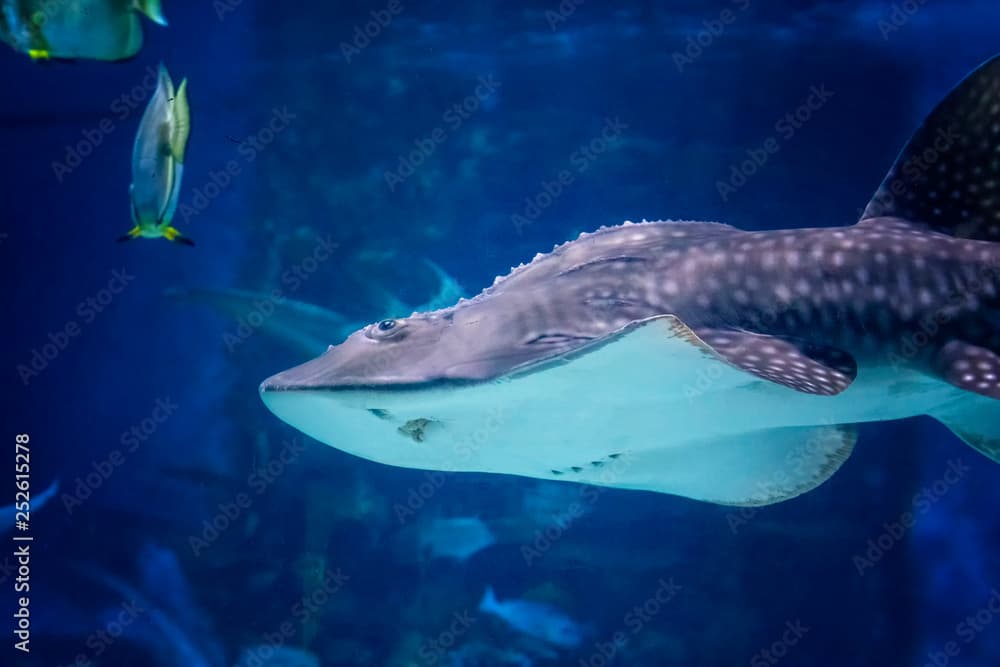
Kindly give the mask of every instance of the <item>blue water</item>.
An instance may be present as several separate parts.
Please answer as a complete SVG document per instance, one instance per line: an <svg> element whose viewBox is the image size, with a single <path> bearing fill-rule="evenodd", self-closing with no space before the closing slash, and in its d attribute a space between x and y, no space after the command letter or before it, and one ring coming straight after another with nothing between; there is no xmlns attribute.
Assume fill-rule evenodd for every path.
<svg viewBox="0 0 1000 667"><path fill-rule="evenodd" d="M430 259L472 295L533 254L602 225L646 218L716 219L747 229L851 224L915 126L963 75L1000 50L1000 7L992 0L877 2L669 2L275 3L223 0L212 3L165 3L168 29L145 22L146 46L128 63L35 63L5 47L0 54L1 233L5 277L3 422L7 439L30 434L32 493L60 481L59 494L31 517L30 654L16 650L14 541L0 550L2 665L202 666L265 665L964 665L1000 665L1000 470L929 419L866 426L852 460L827 484L795 501L757 510L733 510L664 495L608 490L581 496L505 476L437 475L380 466L310 440L274 418L256 396L259 381L310 356L300 347L198 299L170 296L170 288L253 290L320 305L359 325L429 301L438 286ZM176 80L187 76L193 123L176 226L198 243L193 249L158 240L113 241L129 230L130 147L149 92L148 73L162 60ZM554 648L477 609L487 585L502 599L521 597L549 605L575 622L583 638L575 648ZM480 517L497 538L463 562L427 556L413 536L436 517ZM785 119L812 97L814 105L802 122ZM279 648L311 663L278 660Z"/></svg>

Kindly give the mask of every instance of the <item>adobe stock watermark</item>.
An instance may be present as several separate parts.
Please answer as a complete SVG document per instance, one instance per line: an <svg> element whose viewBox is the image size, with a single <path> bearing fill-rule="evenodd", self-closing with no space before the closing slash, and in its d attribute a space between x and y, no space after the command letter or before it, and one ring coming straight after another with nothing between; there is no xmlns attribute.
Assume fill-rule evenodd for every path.
<svg viewBox="0 0 1000 667"><path fill-rule="evenodd" d="M97 659L104 655L122 635L128 627L149 611L133 599L121 603L119 611L101 628L91 633L85 640L85 645L89 651L76 654L72 662L60 667L91 667Z"/></svg>
<svg viewBox="0 0 1000 667"><path fill-rule="evenodd" d="M418 513L446 482L450 475L467 467L469 463L480 450L492 441L507 420L502 403L495 403L485 416L483 423L472 432L453 439L450 444L451 448L451 455L441 469L424 472L423 481L414 487L409 488L404 501L396 501L392 508L400 525L404 524Z"/></svg>
<svg viewBox="0 0 1000 667"><path fill-rule="evenodd" d="M593 507L608 489L624 476L625 472L634 465L635 457L631 451L612 454L599 468L593 483L582 486L580 494L581 500L570 503L565 512L553 517L553 523L535 530L532 543L521 545L520 551L526 565L530 567L537 561L545 556L579 519L589 514Z"/></svg>
<svg viewBox="0 0 1000 667"><path fill-rule="evenodd" d="M292 605L289 616L282 621L274 631L266 633L262 636L264 644L243 652L239 663L239 667L266 667L274 664L273 660L278 651L297 636L297 627L303 627L314 619L337 593L341 591L350 581L350 576L339 568L326 570L320 586L305 594Z"/></svg>
<svg viewBox="0 0 1000 667"><path fill-rule="evenodd" d="M806 635L810 629L799 620L785 622L785 629L780 637L767 647L757 652L750 660L751 667L772 667L782 661L789 653Z"/></svg>
<svg viewBox="0 0 1000 667"><path fill-rule="evenodd" d="M585 0L561 0L555 10L549 9L545 11L545 18L549 26L550 31L554 32L574 14L580 6L584 4Z"/></svg>
<svg viewBox="0 0 1000 667"><path fill-rule="evenodd" d="M920 318L912 328L905 333L899 346L891 349L887 356L888 363L896 371L909 366L929 344L939 342L939 335L947 329L948 325L976 303L981 296L990 294L994 289L993 285L1000 275L1000 265L996 266L987 265L961 290L956 290L947 296L944 305ZM923 288L918 291L918 299L933 302L934 296L929 290ZM970 361L960 361L957 367L960 371L964 363L966 370L972 366Z"/></svg>
<svg viewBox="0 0 1000 667"><path fill-rule="evenodd" d="M209 181L193 189L193 194L182 203L177 212L185 224L208 209L212 202L230 187L234 181L242 172L244 166L253 163L259 155L275 142L278 136L288 128L297 117L295 113L289 112L287 105L280 108L275 107L269 120L255 132L241 141L235 142L239 145L237 152L241 160L229 159L221 170L209 170Z"/></svg>
<svg viewBox="0 0 1000 667"><path fill-rule="evenodd" d="M907 193L913 185L925 183L928 178L927 174L944 157L948 156L951 150L961 138L956 126L952 124L944 128L938 128L932 141L918 154L910 156L896 171L898 175L892 179L887 188L878 191L863 213L870 217L877 217L885 215L891 215L894 210L897 199Z"/></svg>
<svg viewBox="0 0 1000 667"><path fill-rule="evenodd" d="M130 455L134 454L176 411L179 406L169 397L156 399L149 415L121 433L119 440L121 447L112 449L104 457L91 461L91 470L84 475L77 477L72 492L64 492L59 496L66 513L70 515L107 482L120 467L124 465Z"/></svg>
<svg viewBox="0 0 1000 667"><path fill-rule="evenodd" d="M51 168L57 183L62 183L65 178L71 174L91 155L102 145L104 140L113 133L121 122L125 120L144 104L156 88L159 80L158 69L148 66L140 82L113 100L108 106L108 115L104 117L93 126L81 129L81 138L74 143L65 146L63 160L51 162Z"/></svg>
<svg viewBox="0 0 1000 667"><path fill-rule="evenodd" d="M287 300L291 294L295 293L318 271L320 266L331 258L339 246L329 235L320 239L312 252L295 265L282 272L280 279L282 287L272 289L269 294L253 302L253 307L248 314L239 317L235 331L224 333L222 338L228 352L232 353L266 323L275 313L277 308Z"/></svg>
<svg viewBox="0 0 1000 667"><path fill-rule="evenodd" d="M418 649L418 655L424 665L452 664L443 662L457 642L471 629L478 619L467 610L460 612L454 612L449 626L435 637L426 639L422 642Z"/></svg>
<svg viewBox="0 0 1000 667"><path fill-rule="evenodd" d="M735 11L731 8L724 8L717 17L704 20L701 29L693 35L689 35L683 51L675 51L672 55L673 62L679 72L683 72L684 68L696 62L715 42L726 31L727 27L736 22L740 13L745 12L750 6L750 0L731 0L731 4L735 7Z"/></svg>
<svg viewBox="0 0 1000 667"><path fill-rule="evenodd" d="M1000 615L1000 591L994 588L991 592L991 596L982 607L967 616L957 624L954 630L955 639L949 641L939 650L932 650L927 653L927 661L923 662L923 667L947 667L953 659L961 654L963 646L971 645Z"/></svg>
<svg viewBox="0 0 1000 667"><path fill-rule="evenodd" d="M766 478L756 483L753 488L758 498L766 500L787 497L792 490L801 487L802 481L813 478L817 473L817 461L829 461L832 454L844 446L844 434L833 427L833 423L827 420L821 428L817 428L804 443L791 449L785 454L782 465L778 467ZM736 535L758 515L766 505L750 505L729 511L726 515L727 524L731 532Z"/></svg>
<svg viewBox="0 0 1000 667"><path fill-rule="evenodd" d="M459 130L466 121L482 107L483 103L495 94L502 84L492 74L485 76L480 76L472 94L453 104L441 115L442 124L435 127L429 132L413 141L414 149L398 156L396 168L391 171L385 170L383 176L389 191L393 192L422 166L450 136Z"/></svg>
<svg viewBox="0 0 1000 667"><path fill-rule="evenodd" d="M728 179L716 181L716 189L723 202L728 202L729 198L740 189L776 154L781 150L782 144L791 140L836 93L826 88L825 84L810 87L809 95L799 106L776 121L774 125L775 135L768 136L758 147L751 148L746 151L747 159L731 165Z"/></svg>
<svg viewBox="0 0 1000 667"><path fill-rule="evenodd" d="M864 554L856 553L852 558L852 562L859 576L864 576L867 570L874 568L905 536L916 524L920 517L926 514L937 503L948 494L951 489L960 482L971 469L962 459L948 461L948 466L942 477L926 486L913 496L910 510L903 512L897 519L883 523L883 531L877 536L868 540Z"/></svg>
<svg viewBox="0 0 1000 667"><path fill-rule="evenodd" d="M400 0L390 0L384 9L370 11L371 20L363 24L355 25L350 42L342 41L339 46L343 57L348 64L373 42L392 22L395 17L402 13L404 8Z"/></svg>
<svg viewBox="0 0 1000 667"><path fill-rule="evenodd" d="M283 442L282 447L273 458L250 473L246 480L247 491L241 491L235 494L230 501L219 503L217 512L210 518L203 520L201 534L188 536L188 545L193 555L198 557L213 544L248 510L252 507L255 499L263 495L286 472L287 468L298 461L306 446L298 437Z"/></svg>
<svg viewBox="0 0 1000 667"><path fill-rule="evenodd" d="M577 177L585 173L600 156L617 147L621 135L630 127L618 117L606 118L599 134L573 151L568 158L568 168L560 169L551 180L543 179L536 193L525 198L520 211L511 215L510 219L518 234L522 234L525 227L535 223L548 208L575 182Z"/></svg>
<svg viewBox="0 0 1000 667"><path fill-rule="evenodd" d="M634 606L623 617L623 627L611 633L607 641L598 641L594 643L594 650L590 655L579 660L579 667L610 667L615 664L619 653L627 644L629 639L636 636L676 598L683 589L672 577L668 579L660 578L658 587L652 595L643 602Z"/></svg>
<svg viewBox="0 0 1000 667"><path fill-rule="evenodd" d="M905 0L902 2L894 3L887 15L879 19L877 26L881 35L883 40L888 40L890 35L899 30L909 22L915 14L917 14L922 7L927 4L928 0Z"/></svg>
<svg viewBox="0 0 1000 667"><path fill-rule="evenodd" d="M221 22L225 20L226 16L234 12L243 5L244 0L213 0L213 9L216 13L217 19Z"/></svg>
<svg viewBox="0 0 1000 667"><path fill-rule="evenodd" d="M13 575L17 574L18 564L12 561L10 555L5 556L3 561L0 565L0 585L3 585L7 583Z"/></svg>
<svg viewBox="0 0 1000 667"><path fill-rule="evenodd" d="M104 312L135 278L124 268L113 270L106 285L93 294L80 301L74 310L76 317L68 320L54 332L48 332L47 341L39 347L33 347L30 352L30 358L15 367L22 384L26 387L55 361L83 331L85 327L93 322L100 314Z"/></svg>
<svg viewBox="0 0 1000 667"><path fill-rule="evenodd" d="M532 544L522 544L520 551L526 565L530 567L535 561L543 557L569 530L577 521L587 515L588 511L584 504L578 501L573 501L564 512L553 517L553 521L543 528L539 528L534 531L534 538ZM583 487L581 497L587 494L586 502L593 504L599 497L599 489L590 485Z"/></svg>

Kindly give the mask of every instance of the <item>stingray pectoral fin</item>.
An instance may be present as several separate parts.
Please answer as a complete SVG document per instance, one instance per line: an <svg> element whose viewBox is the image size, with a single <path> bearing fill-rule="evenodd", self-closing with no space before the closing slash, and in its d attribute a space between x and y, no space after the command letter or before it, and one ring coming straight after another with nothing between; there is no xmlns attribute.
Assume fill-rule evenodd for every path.
<svg viewBox="0 0 1000 667"><path fill-rule="evenodd" d="M1000 399L1000 356L988 349L957 340L953 340L945 344L935 357L934 363L935 369L945 381L964 390L994 399ZM994 406L996 413L995 419L1000 423L1000 403Z"/></svg>
<svg viewBox="0 0 1000 667"><path fill-rule="evenodd" d="M993 399L975 395L971 395L960 399L954 404L932 415L966 443L984 455L996 462L1000 463L1000 403Z"/></svg>
<svg viewBox="0 0 1000 667"><path fill-rule="evenodd" d="M741 506L764 506L788 500L815 489L829 479L850 456L857 438L857 429L851 425L822 425L813 427L786 427L751 431L693 443L692 448L665 451L662 455L676 460L655 462L659 466L669 466L671 480L660 491L722 505Z"/></svg>
<svg viewBox="0 0 1000 667"><path fill-rule="evenodd" d="M787 387L803 393L825 396L834 396L846 390L857 377L857 364L851 355L839 349L826 346L815 345L801 340L758 334L737 330L711 329L700 329L695 332L701 340L720 357L735 367L761 378Z"/></svg>
<svg viewBox="0 0 1000 667"><path fill-rule="evenodd" d="M970 393L959 398L955 403L932 415L968 444L996 462L1000 462L1000 390L1000 356L990 350L957 340L953 340L944 345L934 358L934 367L943 380Z"/></svg>

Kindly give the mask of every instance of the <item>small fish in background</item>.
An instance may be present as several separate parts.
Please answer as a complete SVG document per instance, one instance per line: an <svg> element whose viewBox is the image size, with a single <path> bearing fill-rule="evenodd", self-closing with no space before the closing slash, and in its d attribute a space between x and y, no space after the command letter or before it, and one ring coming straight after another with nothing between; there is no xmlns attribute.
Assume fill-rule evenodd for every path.
<svg viewBox="0 0 1000 667"><path fill-rule="evenodd" d="M197 597L176 553L171 549L152 543L145 543L138 550L136 559L138 579L127 580L102 566L74 567L88 580L114 593L117 599L127 601L134 613L128 623L121 623L121 606L117 604L103 611L99 616L103 625L113 622L120 623L122 628L121 639L147 651L149 659L144 664L150 667L162 665L184 665L188 667L221 667L226 664L223 650L210 618L197 602Z"/></svg>
<svg viewBox="0 0 1000 667"><path fill-rule="evenodd" d="M245 327L247 319L254 313L269 313L251 331L258 333L292 350L313 354L321 352L334 342L341 340L356 328L354 323L339 313L311 303L284 298L277 299L272 292L258 292L229 288L178 287L165 289L164 296L176 302L202 304ZM236 341L241 344L244 339L238 337L241 329L236 329ZM229 346L234 349L237 343L230 341Z"/></svg>
<svg viewBox="0 0 1000 667"><path fill-rule="evenodd" d="M204 304L246 328L246 319L265 310L269 313L252 330L290 349L309 355L320 354L332 344L341 341L358 328L358 323L333 310L318 305L285 297L277 298L271 291L261 292L230 288L176 287L163 291L165 296L177 302ZM410 307L388 291L380 290L380 302L376 304L376 320L416 311L434 310L464 294L456 280L431 260L423 259L422 263L437 277L437 290L425 303ZM244 341L236 329L236 336L223 338L231 352Z"/></svg>
<svg viewBox="0 0 1000 667"><path fill-rule="evenodd" d="M157 88L142 117L133 148L132 167L133 180L130 190L134 227L118 241L127 241L134 238L165 238L170 241L193 246L194 242L180 233L171 223L177 206L183 171L184 153L190 130L190 118L186 90L187 80L183 79L175 94L174 85L165 67L161 63Z"/></svg>
<svg viewBox="0 0 1000 667"><path fill-rule="evenodd" d="M404 316L410 313L442 309L452 304L460 298L465 297L465 292L457 280L436 263L424 257L421 262L437 277L438 290L428 301L414 308L401 301L391 291L380 288L376 285L372 288L381 293L382 301L382 308L386 317L393 317ZM376 267L371 270L380 270ZM348 330L347 334L353 332Z"/></svg>
<svg viewBox="0 0 1000 667"><path fill-rule="evenodd" d="M500 619L519 632L559 648L570 649L579 646L583 639L584 632L577 622L555 607L541 602L519 599L509 599L501 602L496 597L492 587L487 587L479 607L481 612L490 614Z"/></svg>
<svg viewBox="0 0 1000 667"><path fill-rule="evenodd" d="M143 42L142 26L138 14L143 14L159 25L166 26L167 22L163 15L160 0L0 0L0 39L16 50L26 54L34 60L61 59L87 59L115 61L131 58L141 49Z"/></svg>
<svg viewBox="0 0 1000 667"><path fill-rule="evenodd" d="M418 540L420 552L432 558L445 558L464 562L477 553L496 543L496 537L487 525L477 517L454 517L452 518L434 518L420 527Z"/></svg>
<svg viewBox="0 0 1000 667"><path fill-rule="evenodd" d="M593 495L583 493L587 487L539 480L527 488L521 499L522 510L520 514L537 526L555 526L564 529L579 519L593 512Z"/></svg>

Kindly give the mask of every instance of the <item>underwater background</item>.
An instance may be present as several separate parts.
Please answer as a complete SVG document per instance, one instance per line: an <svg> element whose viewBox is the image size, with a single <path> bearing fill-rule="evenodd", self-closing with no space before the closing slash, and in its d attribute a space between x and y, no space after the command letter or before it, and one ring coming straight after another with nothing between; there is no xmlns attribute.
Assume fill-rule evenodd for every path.
<svg viewBox="0 0 1000 667"><path fill-rule="evenodd" d="M381 466L313 441L272 417L256 395L261 379L317 354L362 324L474 294L515 265L583 232L631 219L714 219L748 229L852 224L922 117L960 78L1000 50L1000 5L993 0L909 0L900 3L732 0L643 2L271 2L164 3L169 28L145 22L145 46L127 63L36 63L6 47L0 53L0 129L2 206L4 438L30 433L33 496L58 481L56 495L32 514L31 653L14 650L14 542L0 550L4 636L0 666L515 665L998 665L1000 656L1000 470L930 419L865 426L854 456L830 482L793 501L757 510L719 507L670 496L486 475L434 473ZM160 61L188 84L192 124L176 226L198 244L192 249L158 240L113 242L131 227L128 194L132 142ZM536 624L569 623L580 638L572 647L545 641L479 608L490 586L499 598L535 601ZM768 138L781 149L759 159Z"/></svg>

